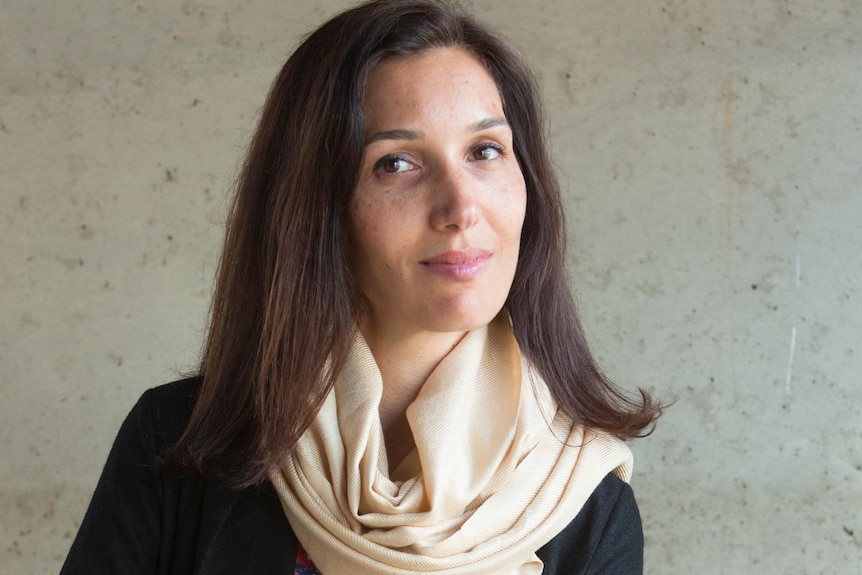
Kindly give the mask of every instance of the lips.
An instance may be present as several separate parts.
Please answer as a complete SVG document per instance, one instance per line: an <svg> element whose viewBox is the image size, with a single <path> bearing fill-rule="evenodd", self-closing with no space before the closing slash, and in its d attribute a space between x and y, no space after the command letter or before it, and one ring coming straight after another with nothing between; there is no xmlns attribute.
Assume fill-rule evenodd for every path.
<svg viewBox="0 0 862 575"><path fill-rule="evenodd" d="M455 280L470 280L478 276L488 268L492 255L489 251L476 248L470 248L463 250L455 250L442 253L420 262L426 270L436 275Z"/></svg>

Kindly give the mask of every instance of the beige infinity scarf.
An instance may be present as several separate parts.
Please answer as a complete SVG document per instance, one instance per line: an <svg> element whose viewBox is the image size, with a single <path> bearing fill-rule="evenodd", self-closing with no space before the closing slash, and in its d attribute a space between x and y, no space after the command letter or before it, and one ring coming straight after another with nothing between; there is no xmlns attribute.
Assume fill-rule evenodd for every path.
<svg viewBox="0 0 862 575"><path fill-rule="evenodd" d="M298 539L324 575L400 575L420 573L455 575L541 574L543 564L534 553L572 520L601 480L612 471L627 482L631 474L632 454L623 443L603 433L585 432L558 413L545 385L522 357L504 315L485 328L469 332L431 374L407 414L417 447L390 476L378 410L383 386L379 370L363 337L357 333L347 364L314 422L300 439L292 455L270 477Z"/></svg>

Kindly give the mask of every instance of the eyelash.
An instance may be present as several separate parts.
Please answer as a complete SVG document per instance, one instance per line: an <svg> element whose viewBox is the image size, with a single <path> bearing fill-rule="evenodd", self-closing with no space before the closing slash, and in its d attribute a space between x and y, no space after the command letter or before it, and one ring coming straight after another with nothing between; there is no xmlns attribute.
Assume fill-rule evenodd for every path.
<svg viewBox="0 0 862 575"><path fill-rule="evenodd" d="M487 142L477 145L470 149L470 155L473 161L492 161L506 154L504 147L495 143ZM388 171L385 169L388 164L395 162L402 162L413 163L408 159L402 155L395 154L385 156L376 162L373 168L375 172L390 175L402 173L398 171ZM487 149L492 149L497 153L497 157L485 159L480 157L477 159L476 154Z"/></svg>
<svg viewBox="0 0 862 575"><path fill-rule="evenodd" d="M389 164L395 162L401 162L412 163L409 159L400 155L394 154L385 156L376 162L374 166L374 172L388 175L392 175L401 172L391 172L386 170L385 167Z"/></svg>
<svg viewBox="0 0 862 575"><path fill-rule="evenodd" d="M505 153L505 149L501 145L494 143L489 142L485 142L474 147L470 150L472 156L475 156L476 153L486 149L492 149L497 152L498 156L496 157L502 157ZM486 161L489 161L498 158L487 159Z"/></svg>

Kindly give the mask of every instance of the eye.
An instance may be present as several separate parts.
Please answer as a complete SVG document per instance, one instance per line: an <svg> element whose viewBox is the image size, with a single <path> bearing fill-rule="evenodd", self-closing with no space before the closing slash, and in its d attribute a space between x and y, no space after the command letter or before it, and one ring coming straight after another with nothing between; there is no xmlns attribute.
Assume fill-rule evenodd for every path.
<svg viewBox="0 0 862 575"><path fill-rule="evenodd" d="M470 154L471 159L475 161L487 161L496 159L503 155L504 151L503 147L497 144L489 143L483 143L471 149Z"/></svg>
<svg viewBox="0 0 862 575"><path fill-rule="evenodd" d="M379 172L387 174L396 174L406 172L415 169L415 165L403 157L401 156L393 155L391 156L387 156L379 160L374 167L375 172Z"/></svg>

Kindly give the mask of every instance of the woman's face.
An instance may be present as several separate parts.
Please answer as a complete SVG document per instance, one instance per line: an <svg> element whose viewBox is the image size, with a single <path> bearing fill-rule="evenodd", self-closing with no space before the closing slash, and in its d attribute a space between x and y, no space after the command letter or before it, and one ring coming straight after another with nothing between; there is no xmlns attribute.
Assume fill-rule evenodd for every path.
<svg viewBox="0 0 862 575"><path fill-rule="evenodd" d="M350 252L351 267L362 295L368 304L368 313L363 319L363 330L367 335L407 337L424 332L461 332L489 323L501 309L510 290L518 258L519 243L526 205L525 183L513 150L513 139L495 83L484 67L466 51L443 47L417 55L390 59L377 66L370 76L363 105L366 123L365 146L357 185L350 204L351 241Z"/></svg>

